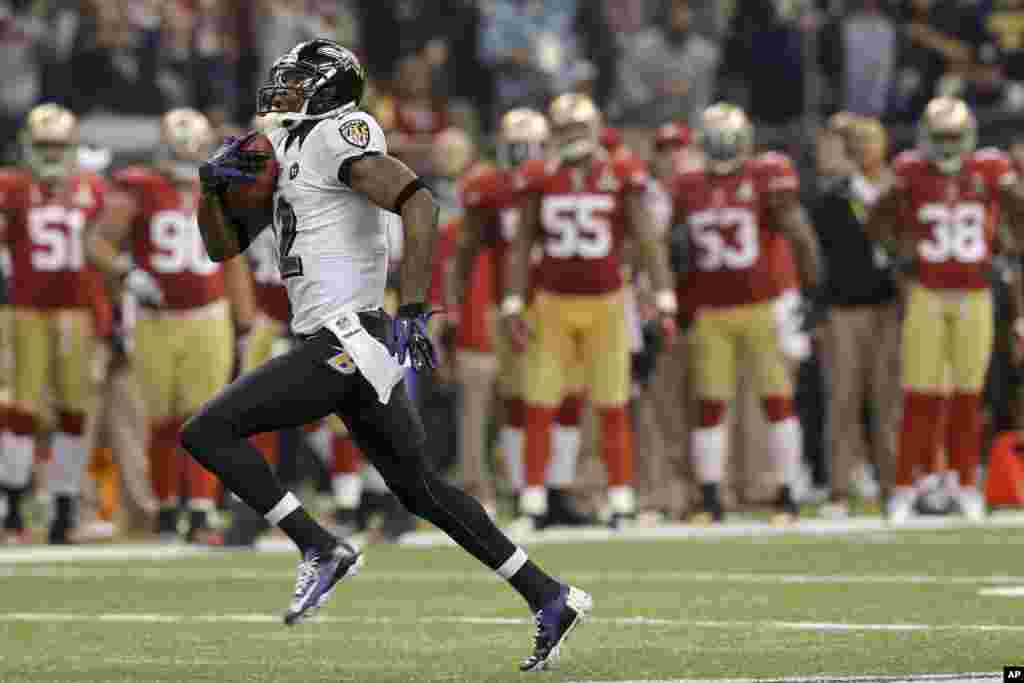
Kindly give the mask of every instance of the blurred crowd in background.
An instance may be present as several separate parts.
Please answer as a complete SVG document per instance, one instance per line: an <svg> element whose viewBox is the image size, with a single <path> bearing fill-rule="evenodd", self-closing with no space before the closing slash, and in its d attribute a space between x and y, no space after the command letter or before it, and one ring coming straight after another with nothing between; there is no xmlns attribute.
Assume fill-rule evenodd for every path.
<svg viewBox="0 0 1024 683"><path fill-rule="evenodd" d="M711 101L722 98L746 107L766 143L807 152L809 136L790 134L839 109L880 117L891 124L912 124L934 94L957 94L996 120L1024 109L1024 5L1016 0L552 0L384 0L377 2L336 0L5 0L0 3L0 49L7 76L0 85L0 134L9 142L25 112L39 100L62 102L85 120L84 138L125 153L145 148L156 134L146 120L179 105L200 109L219 125L246 125L254 110L255 90L273 59L296 42L316 36L331 37L357 51L365 61L377 96L419 101L442 119L451 114L480 133L491 132L500 113L514 106L540 107L552 94L574 89L591 92L613 125L647 129L668 121L691 121ZM421 118L411 124L427 132L441 124Z"/></svg>
<svg viewBox="0 0 1024 683"><path fill-rule="evenodd" d="M273 60L300 40L329 36L359 53L371 77L371 91L365 105L384 126L393 152L439 186L492 149L497 120L508 109L524 105L542 110L553 95L571 90L589 93L628 145L645 160L655 154L655 131L666 122L693 126L710 103L723 99L744 106L755 126L758 148L784 151L798 163L805 206L819 208L832 179L849 171L850 160L832 148L836 138L825 124L838 111L881 120L888 131L890 155L914 144L915 125L929 99L942 94L963 97L977 114L982 144L997 144L1024 162L1018 119L1024 111L1024 0L289 0L0 0L0 55L6 76L0 80L0 144L6 161L15 161L17 133L27 110L42 100L62 103L80 117L82 142L109 168L147 157L159 140L158 116L173 107L191 106L204 112L222 135L248 128L255 109L255 93ZM686 507L685 421L678 421L675 387L659 388L656 369L653 391L663 396L638 414L638 483L643 507L681 517ZM829 431L846 433L842 425L827 424L827 381L820 342L799 371L798 405L804 429L807 499L826 497L830 484ZM445 466L456 459L457 378L441 372L426 411ZM989 411L993 432L1013 424L1010 352L995 356ZM460 129L475 143L457 172L434 153L439 135L450 135ZM756 396L739 401L737 416L749 418L736 448L754 453L758 438ZM742 485L737 500L758 500L757 469L740 457L734 475ZM867 469L854 482L869 496L877 495L877 474ZM645 453L659 449L672 455L644 463ZM682 360L665 354L657 368ZM870 421L870 400L861 414Z"/></svg>

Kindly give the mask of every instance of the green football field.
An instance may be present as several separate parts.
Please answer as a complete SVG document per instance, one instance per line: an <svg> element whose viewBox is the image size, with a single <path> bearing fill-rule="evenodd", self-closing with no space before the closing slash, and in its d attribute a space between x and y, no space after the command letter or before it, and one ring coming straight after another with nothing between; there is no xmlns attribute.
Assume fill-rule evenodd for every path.
<svg viewBox="0 0 1024 683"><path fill-rule="evenodd" d="M369 547L363 574L340 587L317 619L289 630L279 622L292 586L296 555L289 553L198 553L174 547L114 546L105 557L98 549L10 549L0 552L0 682L265 681L273 683L463 681L656 681L732 678L796 678L999 672L1007 665L1024 663L1024 528L1014 521L1008 526L893 531L881 528L773 536L756 530L732 538L715 535L681 538L603 540L539 543L527 546L534 560L594 594L593 616L568 640L557 672L519 675L516 664L530 649L532 623L523 603L508 587L452 547Z"/></svg>

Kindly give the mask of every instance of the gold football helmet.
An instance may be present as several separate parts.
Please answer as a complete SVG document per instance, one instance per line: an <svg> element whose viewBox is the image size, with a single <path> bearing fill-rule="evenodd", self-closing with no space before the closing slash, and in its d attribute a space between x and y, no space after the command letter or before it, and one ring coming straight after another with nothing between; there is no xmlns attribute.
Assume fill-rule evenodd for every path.
<svg viewBox="0 0 1024 683"><path fill-rule="evenodd" d="M434 170L438 175L448 178L457 178L470 166L476 155L475 145L467 133L458 127L448 127L439 133L435 140L433 148L433 164Z"/></svg>
<svg viewBox="0 0 1024 683"><path fill-rule="evenodd" d="M702 115L698 140L706 158L707 168L713 173L720 175L727 175L738 170L753 153L754 138L753 127L744 111L739 107L726 103L718 103L706 108Z"/></svg>
<svg viewBox="0 0 1024 683"><path fill-rule="evenodd" d="M20 136L23 157L24 161L37 177L43 180L57 180L67 177L77 168L79 135L78 121L74 114L62 106L52 103L45 103L37 106L30 111Z"/></svg>
<svg viewBox="0 0 1024 683"><path fill-rule="evenodd" d="M191 182L198 178L199 165L209 156L214 140L213 129L206 116L198 111L188 108L178 108L166 112L161 119L161 144L156 157L156 164L160 170L178 182Z"/></svg>
<svg viewBox="0 0 1024 683"><path fill-rule="evenodd" d="M922 152L936 167L940 172L947 174L958 173L962 165L963 156L973 151L977 143L977 125L975 117L968 106L963 100L953 97L938 97L929 102L919 125L919 146Z"/></svg>
<svg viewBox="0 0 1024 683"><path fill-rule="evenodd" d="M504 168L509 168L529 159L543 157L544 148L550 137L550 131L547 120L541 113L529 108L516 108L505 113L500 122L497 146L497 156L499 164Z"/></svg>
<svg viewBox="0 0 1024 683"><path fill-rule="evenodd" d="M577 93L566 93L556 98L549 107L548 116L551 124L553 141L557 148L557 152L562 160L567 163L576 163L592 156L599 148L600 133L602 129L602 115L588 95Z"/></svg>

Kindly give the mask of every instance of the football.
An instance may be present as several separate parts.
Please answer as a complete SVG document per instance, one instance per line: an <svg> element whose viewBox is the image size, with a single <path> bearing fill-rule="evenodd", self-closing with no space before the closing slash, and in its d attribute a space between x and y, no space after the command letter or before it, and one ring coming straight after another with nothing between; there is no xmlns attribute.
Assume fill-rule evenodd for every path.
<svg viewBox="0 0 1024 683"><path fill-rule="evenodd" d="M226 207L231 216L251 231L261 230L273 221L273 197L278 177L279 167L273 156L273 145L266 135L259 133L248 140L242 148L246 151L268 152L271 156L255 182L233 184L223 193Z"/></svg>

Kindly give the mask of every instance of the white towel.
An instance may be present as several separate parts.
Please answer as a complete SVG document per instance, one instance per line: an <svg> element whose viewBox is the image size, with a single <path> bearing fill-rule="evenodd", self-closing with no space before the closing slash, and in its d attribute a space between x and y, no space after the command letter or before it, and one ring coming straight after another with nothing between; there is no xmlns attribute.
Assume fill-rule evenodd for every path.
<svg viewBox="0 0 1024 683"><path fill-rule="evenodd" d="M391 354L387 347L363 328L357 313L344 313L326 322L325 326L336 338L343 351L327 362L344 375L351 372L344 356L346 353L359 371L376 390L379 400L383 404L388 404L393 388L403 379L403 368Z"/></svg>

